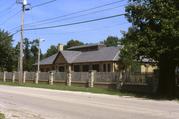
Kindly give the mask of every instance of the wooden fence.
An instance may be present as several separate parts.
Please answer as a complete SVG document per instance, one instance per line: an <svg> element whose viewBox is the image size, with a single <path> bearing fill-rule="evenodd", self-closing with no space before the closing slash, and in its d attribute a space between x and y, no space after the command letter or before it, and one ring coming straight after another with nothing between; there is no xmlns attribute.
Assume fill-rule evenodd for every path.
<svg viewBox="0 0 179 119"><path fill-rule="evenodd" d="M121 76L123 76L121 80L120 77L120 73L118 72L94 72L94 77L93 75L94 81L95 82L105 82L111 83L111 82L115 83L119 81L122 81L127 84L127 83L136 84L147 84L154 79L155 79L153 74L136 74L132 73L128 74L124 74ZM71 81L74 82L78 81L79 82L88 82L90 77L90 73L88 72L71 72ZM53 75L53 80L56 81L66 81L68 77L68 73L64 72L54 72ZM18 80L18 72L4 72L0 72L0 79L4 79L4 73L6 74L6 79L8 80L12 80L13 76L14 75L15 75L15 79ZM38 79L40 81L49 81L51 73L47 72L40 72L38 75L39 76ZM36 72L24 72L25 78L28 81L35 81L37 74Z"/></svg>
<svg viewBox="0 0 179 119"><path fill-rule="evenodd" d="M63 72L50 72L52 73L46 72L39 72L41 73L33 72L24 72L23 80L24 84L26 81L36 82L34 83L38 84L38 82L47 82L51 85L53 85L53 83L65 83L69 86L72 84L80 84L91 87L96 86L110 87L114 87L120 89L122 89L128 91L134 91L141 92L139 91L146 92L155 92L157 88L157 81L158 81L153 74L145 74L137 73L139 74L133 73L127 73L123 74L118 72L95 72L91 71L93 72L69 72L71 73ZM18 80L18 72L0 72L0 79L4 81L10 81L14 82Z"/></svg>

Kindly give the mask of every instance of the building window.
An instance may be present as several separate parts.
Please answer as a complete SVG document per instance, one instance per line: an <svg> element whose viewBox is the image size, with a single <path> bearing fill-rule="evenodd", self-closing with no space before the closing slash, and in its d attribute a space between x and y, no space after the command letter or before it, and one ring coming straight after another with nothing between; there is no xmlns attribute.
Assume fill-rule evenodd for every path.
<svg viewBox="0 0 179 119"><path fill-rule="evenodd" d="M80 72L80 65L74 65L74 71L76 72Z"/></svg>
<svg viewBox="0 0 179 119"><path fill-rule="evenodd" d="M108 64L108 72L111 72L111 64Z"/></svg>
<svg viewBox="0 0 179 119"><path fill-rule="evenodd" d="M89 65L84 65L82 66L83 72L88 72L89 70Z"/></svg>
<svg viewBox="0 0 179 119"><path fill-rule="evenodd" d="M92 69L97 71L98 73L99 71L99 64L94 64L93 66L92 64Z"/></svg>
<svg viewBox="0 0 179 119"><path fill-rule="evenodd" d="M58 70L60 71L58 72L64 72L65 71L65 67L63 66L59 66Z"/></svg>
<svg viewBox="0 0 179 119"><path fill-rule="evenodd" d="M106 64L103 64L103 72L106 72Z"/></svg>

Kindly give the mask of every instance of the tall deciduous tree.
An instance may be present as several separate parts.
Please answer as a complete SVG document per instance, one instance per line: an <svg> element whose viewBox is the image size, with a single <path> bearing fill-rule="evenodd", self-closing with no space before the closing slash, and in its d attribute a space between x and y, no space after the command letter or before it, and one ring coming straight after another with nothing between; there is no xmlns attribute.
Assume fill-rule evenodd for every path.
<svg viewBox="0 0 179 119"><path fill-rule="evenodd" d="M24 61L24 64L23 62L24 68L24 70L27 71L31 71L33 66L34 61L33 63L33 57L31 51L31 43L29 39L27 38L25 38L24 41L24 59L23 57Z"/></svg>
<svg viewBox="0 0 179 119"><path fill-rule="evenodd" d="M15 61L14 57L15 53L13 48L12 45L12 36L7 32L3 30L0 30L0 69L1 71L5 70L8 71L12 71L14 68L14 61Z"/></svg>
<svg viewBox="0 0 179 119"><path fill-rule="evenodd" d="M174 96L176 92L175 75L175 69L177 65L179 62L179 0L130 0L130 3L126 8L127 15L126 16L129 22L133 24L132 26L127 33L124 34L123 44L124 44L123 54L128 54L129 58L141 59L142 58L154 59L156 62L159 68L159 83L158 92L161 94L169 96Z"/></svg>
<svg viewBox="0 0 179 119"><path fill-rule="evenodd" d="M47 51L44 56L44 58L51 56L58 52L58 50L57 46L53 45L51 45L49 49Z"/></svg>
<svg viewBox="0 0 179 119"><path fill-rule="evenodd" d="M38 46L39 40L38 39L34 39L36 40L31 41L31 48L30 48L32 56L32 59L34 63L37 61L38 55Z"/></svg>
<svg viewBox="0 0 179 119"><path fill-rule="evenodd" d="M106 40L104 40L104 44L107 46L117 46L119 44L120 40L118 37L112 36L108 36Z"/></svg>
<svg viewBox="0 0 179 119"><path fill-rule="evenodd" d="M64 49L67 49L71 47L76 46L84 45L84 43L79 41L80 40L75 40L71 39L73 40L68 41L66 45L65 44Z"/></svg>

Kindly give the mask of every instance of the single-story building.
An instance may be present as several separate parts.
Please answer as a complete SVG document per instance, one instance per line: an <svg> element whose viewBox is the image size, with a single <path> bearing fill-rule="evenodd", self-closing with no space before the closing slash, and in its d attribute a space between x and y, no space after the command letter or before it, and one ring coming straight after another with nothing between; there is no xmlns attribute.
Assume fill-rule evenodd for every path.
<svg viewBox="0 0 179 119"><path fill-rule="evenodd" d="M89 45L85 45L72 47L67 50L63 50L62 46L60 44L59 48L59 52L51 56L40 61L40 70L43 72L53 71L66 72L70 71L79 72L87 72L91 70L95 70L98 72L115 72L119 70L121 65L119 61L120 59L119 55L120 53L120 49L123 48L119 46L117 47L107 47L103 44L91 44ZM142 71L144 70L142 66Z"/></svg>

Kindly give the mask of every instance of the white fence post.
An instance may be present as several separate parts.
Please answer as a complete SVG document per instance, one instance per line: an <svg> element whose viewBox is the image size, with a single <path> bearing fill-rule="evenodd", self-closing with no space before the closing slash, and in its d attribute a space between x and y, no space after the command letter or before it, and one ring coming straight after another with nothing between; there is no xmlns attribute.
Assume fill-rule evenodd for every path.
<svg viewBox="0 0 179 119"><path fill-rule="evenodd" d="M72 73L70 70L68 73L67 71L67 86L71 86Z"/></svg>
<svg viewBox="0 0 179 119"><path fill-rule="evenodd" d="M52 85L53 85L54 77L54 73L52 72L50 72L49 80L49 84Z"/></svg>
<svg viewBox="0 0 179 119"><path fill-rule="evenodd" d="M93 86L94 88L94 71L89 71L89 74L88 87L92 88Z"/></svg>
<svg viewBox="0 0 179 119"><path fill-rule="evenodd" d="M5 71L4 70L3 81L4 82L6 82L6 76L7 72Z"/></svg>
<svg viewBox="0 0 179 119"><path fill-rule="evenodd" d="M35 83L36 84L38 84L39 78L39 72L36 72Z"/></svg>
<svg viewBox="0 0 179 119"><path fill-rule="evenodd" d="M27 71L24 71L23 79L23 83L27 82L26 81L26 77Z"/></svg>
<svg viewBox="0 0 179 119"><path fill-rule="evenodd" d="M16 72L13 72L12 77L12 81L14 84L15 80L15 76Z"/></svg>
<svg viewBox="0 0 179 119"><path fill-rule="evenodd" d="M117 87L117 89L121 89L124 84L122 83L124 83L123 80L123 74L121 70L119 73L119 79L117 79L116 89Z"/></svg>

